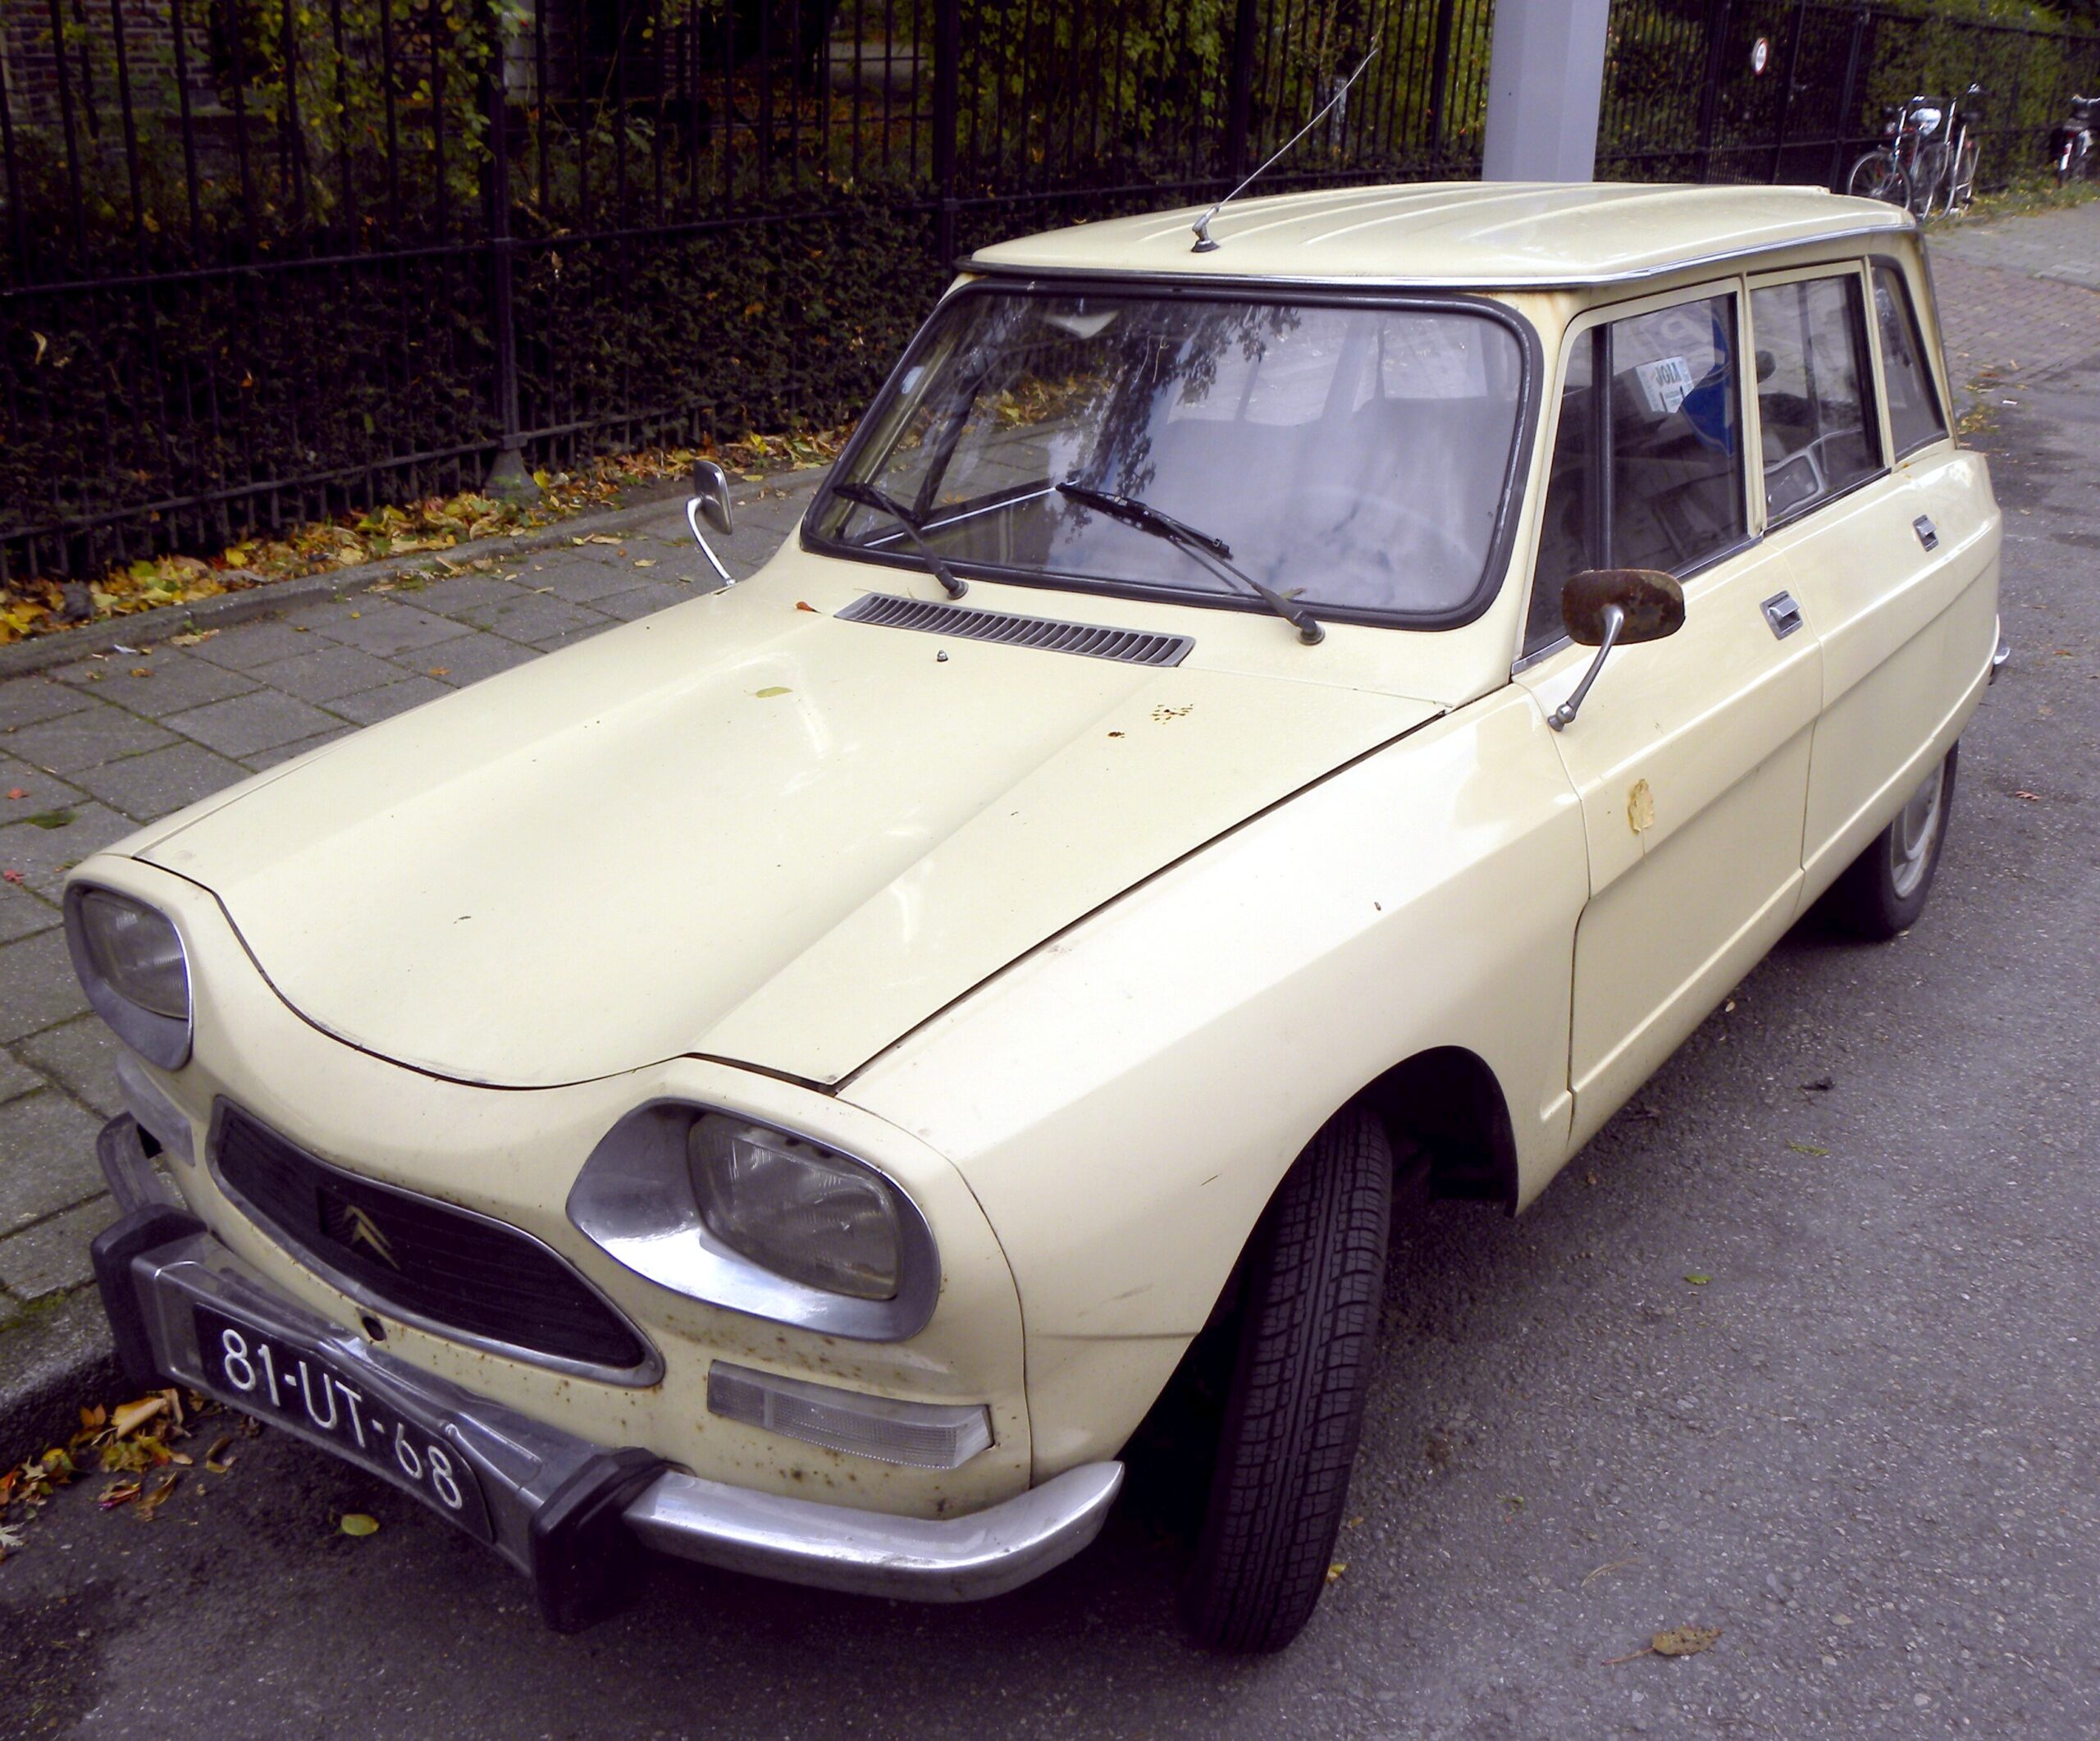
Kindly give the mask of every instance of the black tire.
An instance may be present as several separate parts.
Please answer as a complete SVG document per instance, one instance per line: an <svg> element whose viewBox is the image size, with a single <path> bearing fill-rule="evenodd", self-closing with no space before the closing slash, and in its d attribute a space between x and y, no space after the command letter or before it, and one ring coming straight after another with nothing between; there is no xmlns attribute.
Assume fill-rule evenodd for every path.
<svg viewBox="0 0 2100 1741"><path fill-rule="evenodd" d="M1908 209L1913 194L1910 179L1889 151L1879 149L1865 153L1854 164L1847 177L1847 190L1851 195L1879 199Z"/></svg>
<svg viewBox="0 0 2100 1741"><path fill-rule="evenodd" d="M1272 1652L1290 1643L1307 1622L1325 1586L1359 1439L1385 1275L1393 1194L1394 1163L1383 1126L1369 1113L1352 1109L1331 1118L1301 1154L1265 1211L1244 1263L1234 1365L1211 1487L1193 1569L1183 1592L1182 1617L1198 1642L1223 1651Z"/></svg>
<svg viewBox="0 0 2100 1741"><path fill-rule="evenodd" d="M1935 875L1952 812L1960 748L1957 743L1906 803L1905 808L1842 875L1830 892L1828 912L1845 928L1869 940L1886 941L1910 928L1922 913ZM1920 810L1929 800L1929 814Z"/></svg>

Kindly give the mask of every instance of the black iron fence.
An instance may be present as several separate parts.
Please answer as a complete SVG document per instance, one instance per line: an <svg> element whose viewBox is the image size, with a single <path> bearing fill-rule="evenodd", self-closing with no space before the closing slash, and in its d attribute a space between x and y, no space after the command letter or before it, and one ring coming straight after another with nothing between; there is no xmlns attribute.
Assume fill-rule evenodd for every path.
<svg viewBox="0 0 2100 1741"><path fill-rule="evenodd" d="M1217 194L1295 129L1373 41L1379 57L1276 185L1477 174L1493 0L0 0L0 578L76 573L170 547L205 551L291 523L478 483L499 455L560 467L587 453L850 417L965 248L990 235ZM1600 173L1821 181L1872 132L1875 104L1933 83L2005 85L2011 102L1985 169L2030 154L2094 44L2041 33L1940 25L1824 0L1616 0ZM1773 42L1765 74L1746 70L1756 34Z"/></svg>
<svg viewBox="0 0 2100 1741"><path fill-rule="evenodd" d="M2041 166L2072 94L2100 89L2100 37L1952 16L1943 4L1902 10L1845 0L1615 0L1599 139L1599 173L1622 179L1778 182L1840 186L1856 158L1879 142L1885 109L1916 94L1955 98L1972 85L1980 86L1980 185L1996 187Z"/></svg>

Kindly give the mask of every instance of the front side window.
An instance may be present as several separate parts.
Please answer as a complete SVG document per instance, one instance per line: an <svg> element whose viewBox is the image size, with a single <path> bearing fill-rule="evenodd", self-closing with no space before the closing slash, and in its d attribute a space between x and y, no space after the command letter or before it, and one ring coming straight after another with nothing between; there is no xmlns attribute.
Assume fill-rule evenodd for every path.
<svg viewBox="0 0 2100 1741"><path fill-rule="evenodd" d="M1769 518L1775 524L1807 510L1879 471L1879 438L1865 385L1870 372L1858 276L1848 274L1752 290L1751 304L1759 381L1757 387L1764 476Z"/></svg>
<svg viewBox="0 0 2100 1741"><path fill-rule="evenodd" d="M1945 436L1947 429L1937 400L1908 290L1900 273L1892 267L1878 264L1874 271L1874 294L1892 439L1899 457Z"/></svg>
<svg viewBox="0 0 2100 1741"><path fill-rule="evenodd" d="M1535 569L1524 651L1536 652L1564 636L1560 591L1571 574L1592 568L1648 568L1681 575L1704 564L1746 537L1732 296L1723 294L1593 327L1572 340Z"/></svg>
<svg viewBox="0 0 2100 1741"><path fill-rule="evenodd" d="M1430 625L1463 619L1481 602L1511 497L1527 375L1526 350L1509 320L1465 306L1350 305L1086 292L1049 295L995 287L964 291L942 307L876 404L809 522L818 546L920 562L912 539L884 508L839 493L868 486L911 514L924 541L947 562L1020 580L1260 608L1244 587L1173 541L1083 499L1088 491L1144 504L1212 541L1249 577L1322 615Z"/></svg>

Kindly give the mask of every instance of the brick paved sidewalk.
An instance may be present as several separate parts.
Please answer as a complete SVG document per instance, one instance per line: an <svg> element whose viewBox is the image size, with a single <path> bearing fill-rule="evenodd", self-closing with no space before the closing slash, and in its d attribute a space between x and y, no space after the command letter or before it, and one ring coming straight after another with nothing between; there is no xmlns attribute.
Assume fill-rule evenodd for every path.
<svg viewBox="0 0 2100 1741"><path fill-rule="evenodd" d="M93 1149L98 1124L119 1109L112 1080L113 1036L89 1013L67 961L57 899L65 869L137 828L259 770L554 649L691 597L713 583L675 503L614 539L578 521L570 542L509 560L481 561L451 577L352 596L228 628L195 647L116 652L0 683L0 869L21 876L0 884L0 1330L89 1281L86 1242L111 1217ZM766 560L793 525L819 474L813 471L739 491L737 535L716 546L740 578ZM9 1339L0 1336L0 1391L7 1388Z"/></svg>
<svg viewBox="0 0 2100 1741"><path fill-rule="evenodd" d="M199 647L86 659L49 674L0 681L0 793L21 788L23 798L0 800L0 869L21 872L21 884L0 885L0 1401L15 1364L5 1327L87 1282L86 1241L109 1214L92 1152L97 1125L114 1110L110 1037L87 1010L67 963L55 899L64 869L127 833L251 772L546 651L692 596L705 572L675 505L614 541L575 542L386 595L368 593L225 629ZM2100 204L2057 213L1947 227L1931 244L1951 362L1957 386L1993 366L2016 382L2100 353L2100 295L2080 285L2100 286ZM816 473L740 493L740 532L724 550L740 575L761 564L793 527Z"/></svg>

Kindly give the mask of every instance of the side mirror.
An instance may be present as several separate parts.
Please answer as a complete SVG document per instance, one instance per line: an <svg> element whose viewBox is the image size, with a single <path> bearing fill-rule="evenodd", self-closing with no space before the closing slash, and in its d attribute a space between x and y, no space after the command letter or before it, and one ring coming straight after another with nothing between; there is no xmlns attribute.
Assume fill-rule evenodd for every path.
<svg viewBox="0 0 2100 1741"><path fill-rule="evenodd" d="M733 534L733 518L728 478L723 467L714 461L703 459L694 462L692 474L693 496L701 514L716 531L726 537Z"/></svg>
<svg viewBox="0 0 2100 1741"><path fill-rule="evenodd" d="M1651 642L1675 633L1684 624L1685 605L1681 584L1668 573L1639 569L1585 570L1570 577L1563 587L1563 616L1573 642L1597 648L1597 655L1569 698L1549 715L1549 724L1557 731L1571 724L1614 646Z"/></svg>
<svg viewBox="0 0 2100 1741"><path fill-rule="evenodd" d="M693 493L686 505L686 515L692 534L725 588L734 584L733 579L701 532L699 522L702 515L721 536L733 535L733 518L726 473L718 463L705 459L695 460L692 475Z"/></svg>

